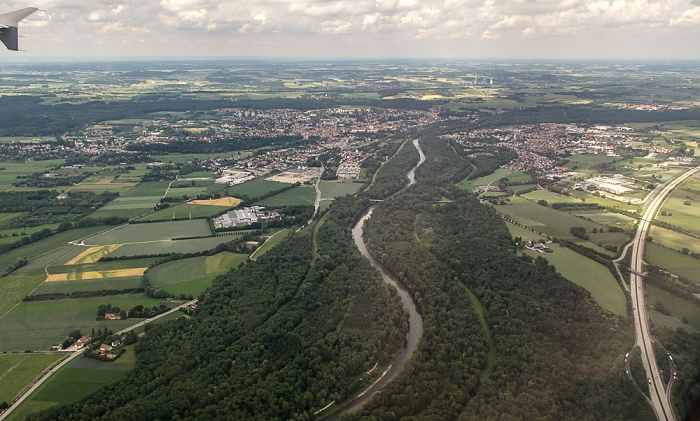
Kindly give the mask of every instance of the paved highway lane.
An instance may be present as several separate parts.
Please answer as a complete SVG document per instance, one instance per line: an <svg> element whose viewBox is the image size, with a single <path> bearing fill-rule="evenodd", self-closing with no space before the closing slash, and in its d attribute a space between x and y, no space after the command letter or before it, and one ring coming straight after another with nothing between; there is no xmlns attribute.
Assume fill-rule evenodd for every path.
<svg viewBox="0 0 700 421"><path fill-rule="evenodd" d="M643 363L647 376L652 404L659 420L668 421L674 421L675 417L659 371L652 345L652 339L650 335L647 310L644 299L643 278L643 261L645 241L647 237L651 222L657 214L668 195L686 179L698 171L700 167L688 171L676 178L668 181L658 188L648 196L648 201L637 230L633 243L631 267L630 291L634 307L636 343L641 349Z"/></svg>

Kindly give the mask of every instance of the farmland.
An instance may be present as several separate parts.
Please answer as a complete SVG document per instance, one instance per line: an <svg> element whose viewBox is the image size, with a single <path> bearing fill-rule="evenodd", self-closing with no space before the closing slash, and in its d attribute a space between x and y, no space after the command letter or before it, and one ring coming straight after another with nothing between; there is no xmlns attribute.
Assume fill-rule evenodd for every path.
<svg viewBox="0 0 700 421"><path fill-rule="evenodd" d="M499 168L492 174L481 177L474 179L468 180L464 180L457 184L458 187L464 190L472 190L478 186L485 185L490 185L495 183L500 179L508 176L513 172L504 168Z"/></svg>
<svg viewBox="0 0 700 421"><path fill-rule="evenodd" d="M159 222L143 224L133 224L121 226L85 240L85 245L137 244L136 243L163 241L181 237L187 237L208 236L212 234L207 221L203 220L188 220L184 221Z"/></svg>
<svg viewBox="0 0 700 421"><path fill-rule="evenodd" d="M700 307L697 306L674 295L649 285L645 286L645 292L649 305L653 307L657 306L658 302L664 303L662 304L669 312L671 317L675 318L681 324L684 317L689 321L688 325L697 331L700 331Z"/></svg>
<svg viewBox="0 0 700 421"><path fill-rule="evenodd" d="M151 286L156 289L163 289L173 294L178 295L182 293L194 296L198 295L211 285L213 278L239 265L247 259L247 255L225 252L210 256L203 256L173 261L158 265L148 270L147 275Z"/></svg>
<svg viewBox="0 0 700 421"><path fill-rule="evenodd" d="M42 372L60 359L66 355L59 354L22 354L16 355L8 354L0 355L0 379L2 382L2 388L0 388L0 402L9 402L28 384Z"/></svg>
<svg viewBox="0 0 700 421"><path fill-rule="evenodd" d="M275 233L266 240L250 257L252 259L256 259L271 249L278 244L285 238L290 234L290 229L284 229Z"/></svg>
<svg viewBox="0 0 700 421"><path fill-rule="evenodd" d="M557 244L548 244L547 246L552 249L554 253L541 254L535 251L525 250L524 252L533 257L543 257L568 279L589 291L599 305L612 313L627 317L627 302L626 297L619 283L608 269L608 268L569 249L562 247ZM533 233L511 224L506 224L513 237L519 236L524 239L533 239L537 240L537 236Z"/></svg>
<svg viewBox="0 0 700 421"><path fill-rule="evenodd" d="M245 183L233 186L227 189L230 195L236 197L242 197L255 198L291 185L288 183L277 182L260 179L255 179Z"/></svg>
<svg viewBox="0 0 700 421"><path fill-rule="evenodd" d="M62 403L76 401L102 386L112 383L121 378L132 368L134 363L133 358L133 346L128 346L125 354L115 362L102 362L85 357L79 358L60 370L39 388L10 415L9 420L19 420L34 412Z"/></svg>
<svg viewBox="0 0 700 421"><path fill-rule="evenodd" d="M684 255L674 250L652 243L647 243L646 258L649 264L665 269L677 275L685 277L700 284L700 260L694 258L690 256Z"/></svg>
<svg viewBox="0 0 700 421"><path fill-rule="evenodd" d="M283 192L255 203L255 205L264 206L283 206L306 205L313 206L315 201L315 189L310 186L300 186Z"/></svg>
<svg viewBox="0 0 700 421"><path fill-rule="evenodd" d="M347 195L351 195L357 193L361 189L364 184L363 183L349 182L321 181L319 184L319 188L321 191L321 198L324 199L330 198L331 199Z"/></svg>
<svg viewBox="0 0 700 421"><path fill-rule="evenodd" d="M205 217L210 218L222 213L233 208L237 204L219 206L206 204L193 203L198 201L193 201L186 203L178 204L158 211L141 218L138 220L149 221L159 221L175 219L181 219L200 218ZM230 203L236 203L234 200ZM236 202L240 203L240 199Z"/></svg>
<svg viewBox="0 0 700 421"><path fill-rule="evenodd" d="M4 339L0 344L0 351L46 350L70 332L76 329L89 333L91 329L102 329L107 328L116 331L135 324L139 319L95 321L98 304L110 303L123 309L128 309L138 305L149 307L161 304L161 300L148 297L143 294L121 294L105 297L71 298L43 301L22 302L0 319L0 337Z"/></svg>

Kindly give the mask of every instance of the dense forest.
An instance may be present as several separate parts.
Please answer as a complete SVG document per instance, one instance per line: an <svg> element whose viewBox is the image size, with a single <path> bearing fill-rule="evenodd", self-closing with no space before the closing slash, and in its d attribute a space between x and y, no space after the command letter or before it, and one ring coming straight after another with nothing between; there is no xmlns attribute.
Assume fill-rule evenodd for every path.
<svg viewBox="0 0 700 421"><path fill-rule="evenodd" d="M316 224L294 234L255 262L248 262L218 280L202 296L194 317L151 327L138 346L136 367L123 378L78 402L45 411L30 419L180 419L184 418L271 419L311 419L329 403L341 406L369 385L392 362L404 339L408 322L398 299L357 251L349 230L370 204L370 198L384 199L366 225L366 242L371 251L410 288L424 318L424 334L417 350L402 372L357 413L344 416L349 419L396 419L410 416L417 419L474 420L504 417L510 419L655 419L640 392L624 375L623 355L633 344L631 320L612 315L595 304L589 293L558 275L545 259L513 255L513 242L502 219L491 209L451 185L478 169L443 140L421 139L428 160L417 170L418 184L406 189L406 171L416 163L419 155L409 142L381 168L367 192L337 200ZM376 363L381 368L368 374Z"/></svg>
<svg viewBox="0 0 700 421"><path fill-rule="evenodd" d="M445 142L421 140L428 159L417 171L418 184L380 205L365 227L368 248L408 285L414 293L423 313L425 333L418 350L404 372L371 401L363 411L348 417L353 420L368 417L392 419L410 415L424 419L486 419L504 417L510 419L655 419L640 393L624 376L623 356L633 343L630 321L608 313L595 304L587 292L563 278L545 260L514 256L511 237L499 216L475 199L448 185L462 178L469 167Z"/></svg>

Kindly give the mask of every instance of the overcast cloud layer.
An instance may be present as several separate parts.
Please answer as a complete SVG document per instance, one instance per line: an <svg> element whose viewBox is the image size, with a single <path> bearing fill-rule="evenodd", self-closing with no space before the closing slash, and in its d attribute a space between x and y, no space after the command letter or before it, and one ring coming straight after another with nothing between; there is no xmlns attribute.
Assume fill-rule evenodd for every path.
<svg viewBox="0 0 700 421"><path fill-rule="evenodd" d="M1 12L32 6L42 9L20 25L20 48L27 51L20 57L184 57L188 56L247 57L353 57L556 58L700 58L700 0L328 0L37 0L13 1L0 1ZM13 53L2 51L0 57L13 57Z"/></svg>

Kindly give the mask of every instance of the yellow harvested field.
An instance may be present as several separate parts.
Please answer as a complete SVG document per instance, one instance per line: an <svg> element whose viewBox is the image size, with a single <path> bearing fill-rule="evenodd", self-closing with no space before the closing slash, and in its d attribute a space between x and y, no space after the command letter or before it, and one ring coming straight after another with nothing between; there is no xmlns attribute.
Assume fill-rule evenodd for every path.
<svg viewBox="0 0 700 421"><path fill-rule="evenodd" d="M113 244L111 245L99 246L91 247L86 250L82 253L65 264L70 265L93 263L97 262L101 258L119 248L123 244Z"/></svg>
<svg viewBox="0 0 700 421"><path fill-rule="evenodd" d="M126 277L143 275L148 268L134 268L115 270L97 271L77 272L58 274L50 274L44 282L78 281L79 280L87 280L102 279Z"/></svg>
<svg viewBox="0 0 700 421"><path fill-rule="evenodd" d="M194 204L216 206L229 206L231 207L236 206L242 202L242 200L234 197L225 197L225 198L205 200L193 200L186 203L190 204Z"/></svg>

